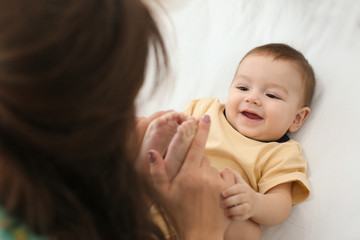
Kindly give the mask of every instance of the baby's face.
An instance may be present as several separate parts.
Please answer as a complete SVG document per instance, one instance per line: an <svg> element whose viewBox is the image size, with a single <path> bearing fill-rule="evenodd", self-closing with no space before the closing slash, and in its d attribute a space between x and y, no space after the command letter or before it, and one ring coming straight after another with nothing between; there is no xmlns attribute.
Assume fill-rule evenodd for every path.
<svg viewBox="0 0 360 240"><path fill-rule="evenodd" d="M250 138L262 141L275 141L282 137L288 130L293 132L299 129L309 113L310 109L306 107L302 107L303 86L301 76L295 64L291 62L283 60L278 60L274 61L272 56L250 55L243 60L238 69L230 90L228 100L226 104L226 117L229 122L237 131Z"/></svg>

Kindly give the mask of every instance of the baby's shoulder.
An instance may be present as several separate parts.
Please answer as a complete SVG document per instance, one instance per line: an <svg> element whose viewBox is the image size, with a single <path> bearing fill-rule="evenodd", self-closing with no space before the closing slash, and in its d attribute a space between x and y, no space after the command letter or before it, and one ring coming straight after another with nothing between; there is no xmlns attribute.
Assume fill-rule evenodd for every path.
<svg viewBox="0 0 360 240"><path fill-rule="evenodd" d="M277 155L281 155L291 157L297 157L302 156L302 148L299 142L296 141L292 139L289 139L289 140L285 142L279 143L274 144L273 152Z"/></svg>

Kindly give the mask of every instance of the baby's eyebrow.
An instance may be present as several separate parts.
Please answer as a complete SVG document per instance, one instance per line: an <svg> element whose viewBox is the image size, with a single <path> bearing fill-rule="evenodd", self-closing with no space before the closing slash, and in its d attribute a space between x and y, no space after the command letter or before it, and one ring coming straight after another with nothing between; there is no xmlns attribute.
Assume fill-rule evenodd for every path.
<svg viewBox="0 0 360 240"><path fill-rule="evenodd" d="M251 82L252 80L252 78L250 76L242 74L238 74L238 76L237 74L234 80L234 83L238 83L239 81L244 80L247 82ZM288 90L283 86L274 82L267 84L267 88L275 88L279 89L287 94L288 94Z"/></svg>
<svg viewBox="0 0 360 240"><path fill-rule="evenodd" d="M287 94L288 94L288 90L283 86L275 83L270 83L269 86L269 88L275 88L279 89L283 91Z"/></svg>
<svg viewBox="0 0 360 240"><path fill-rule="evenodd" d="M241 80L251 81L252 80L251 77L250 77L246 75L239 74L238 76L237 74L234 80L234 82L237 82Z"/></svg>
<svg viewBox="0 0 360 240"><path fill-rule="evenodd" d="M238 74L236 78L240 78L245 79L251 81L251 77L247 76L248 75L239 74L239 76Z"/></svg>

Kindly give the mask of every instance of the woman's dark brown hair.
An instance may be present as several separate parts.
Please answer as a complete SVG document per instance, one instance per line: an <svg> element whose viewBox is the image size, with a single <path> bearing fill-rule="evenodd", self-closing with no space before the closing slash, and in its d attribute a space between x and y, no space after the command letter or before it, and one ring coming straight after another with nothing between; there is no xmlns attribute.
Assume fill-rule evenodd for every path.
<svg viewBox="0 0 360 240"><path fill-rule="evenodd" d="M132 162L136 157L136 145L134 140L134 100L143 82L149 47L154 47L159 55L165 54L163 40L149 11L139 0L0 0L0 204L11 214L27 224L34 232L59 239L162 239L162 234L149 218L146 202L151 191L134 171Z"/></svg>

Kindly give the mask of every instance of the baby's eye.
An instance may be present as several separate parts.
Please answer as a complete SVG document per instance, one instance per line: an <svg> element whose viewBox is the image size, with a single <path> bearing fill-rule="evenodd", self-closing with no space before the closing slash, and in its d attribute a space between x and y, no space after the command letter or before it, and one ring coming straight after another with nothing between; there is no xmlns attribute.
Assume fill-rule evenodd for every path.
<svg viewBox="0 0 360 240"><path fill-rule="evenodd" d="M244 86L238 86L237 88L242 91L248 91L248 88Z"/></svg>
<svg viewBox="0 0 360 240"><path fill-rule="evenodd" d="M279 97L273 94L266 94L267 97L274 99L281 99Z"/></svg>

